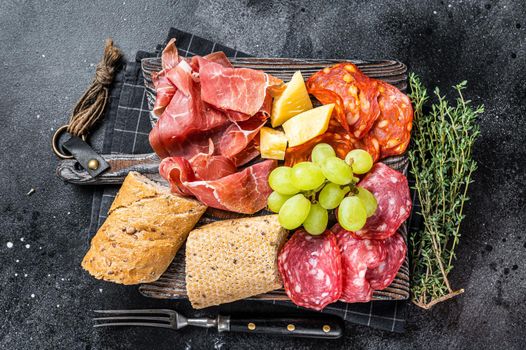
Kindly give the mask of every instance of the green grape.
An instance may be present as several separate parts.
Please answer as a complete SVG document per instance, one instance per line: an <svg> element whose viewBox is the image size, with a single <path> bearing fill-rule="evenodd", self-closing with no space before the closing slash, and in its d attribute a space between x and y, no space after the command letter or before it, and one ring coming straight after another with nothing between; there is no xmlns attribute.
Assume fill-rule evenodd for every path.
<svg viewBox="0 0 526 350"><path fill-rule="evenodd" d="M367 217L371 217L375 212L377 208L377 203L376 199L372 193L364 188L360 187L356 187L358 188L358 192L356 196L360 199L365 208L367 216Z"/></svg>
<svg viewBox="0 0 526 350"><path fill-rule="evenodd" d="M343 160L337 157L329 157L323 162L322 169L323 174L329 181L340 185L344 185L348 184L352 181L353 177L352 171L350 166Z"/></svg>
<svg viewBox="0 0 526 350"><path fill-rule="evenodd" d="M325 178L319 166L313 163L309 162L302 162L295 165L292 169L292 180L294 185L301 190L307 191L316 189L321 186L325 182Z"/></svg>
<svg viewBox="0 0 526 350"><path fill-rule="evenodd" d="M322 207L319 203L311 205L309 213L303 224L304 227L307 232L312 235L318 235L324 232L326 229L328 221L328 214L326 209Z"/></svg>
<svg viewBox="0 0 526 350"><path fill-rule="evenodd" d="M283 204L292 196L290 195L283 195L275 191L273 191L268 198L268 206L269 210L274 211L272 212L278 213Z"/></svg>
<svg viewBox="0 0 526 350"><path fill-rule="evenodd" d="M285 195L293 195L301 191L293 184L292 177L292 168L284 166L275 168L270 174L268 180L271 188L275 191Z"/></svg>
<svg viewBox="0 0 526 350"><path fill-rule="evenodd" d="M278 219L282 227L286 229L291 230L301 226L307 217L310 211L311 203L304 195L300 193L293 196L286 201L281 207L279 211Z"/></svg>
<svg viewBox="0 0 526 350"><path fill-rule="evenodd" d="M315 146L312 151L311 156L312 162L316 163L317 165L322 166L323 162L326 158L333 157L335 156L335 152L333 148L328 144L324 143L320 143Z"/></svg>
<svg viewBox="0 0 526 350"><path fill-rule="evenodd" d="M352 165L352 171L356 174L364 174L368 172L372 168L373 164L373 160L370 154L364 150L360 149L354 149L347 154L345 158L346 163Z"/></svg>
<svg viewBox="0 0 526 350"><path fill-rule="evenodd" d="M339 185L333 183L329 183L320 191L318 200L321 206L326 209L333 209L337 207L343 199L345 195L350 189L346 186L347 191L341 189Z"/></svg>
<svg viewBox="0 0 526 350"><path fill-rule="evenodd" d="M349 231L357 231L361 229L365 224L367 217L365 208L360 199L356 196L350 196L343 199L338 209L338 221L341 226L345 229Z"/></svg>

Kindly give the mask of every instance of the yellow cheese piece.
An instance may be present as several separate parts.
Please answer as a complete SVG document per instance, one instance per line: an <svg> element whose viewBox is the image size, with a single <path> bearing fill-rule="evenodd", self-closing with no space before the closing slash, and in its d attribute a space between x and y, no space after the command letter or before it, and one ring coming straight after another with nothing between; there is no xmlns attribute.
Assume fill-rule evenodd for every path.
<svg viewBox="0 0 526 350"><path fill-rule="evenodd" d="M327 104L304 112L292 118L283 124L282 126L288 139L289 147L298 146L326 132L328 128L329 122L334 106L334 104Z"/></svg>
<svg viewBox="0 0 526 350"><path fill-rule="evenodd" d="M273 129L268 127L262 127L260 131L260 152L262 158L284 160L287 143L287 138L283 132L278 130Z"/></svg>
<svg viewBox="0 0 526 350"><path fill-rule="evenodd" d="M308 94L302 75L300 71L296 71L290 81L286 84L286 88L278 97L274 99L271 115L271 122L273 128L283 124L286 121L298 114L313 108L312 103Z"/></svg>

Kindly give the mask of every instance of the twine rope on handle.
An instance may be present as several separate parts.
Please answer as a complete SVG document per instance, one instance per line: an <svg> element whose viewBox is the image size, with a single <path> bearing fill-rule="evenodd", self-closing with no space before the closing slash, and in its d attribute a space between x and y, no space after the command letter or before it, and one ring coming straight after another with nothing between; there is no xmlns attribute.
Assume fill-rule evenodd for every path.
<svg viewBox="0 0 526 350"><path fill-rule="evenodd" d="M89 87L77 103L70 118L67 132L78 137L85 137L93 126L101 119L108 98L109 88L113 80L115 72L123 55L120 49L113 45L113 40L110 38L106 40L103 58L97 65L94 79Z"/></svg>

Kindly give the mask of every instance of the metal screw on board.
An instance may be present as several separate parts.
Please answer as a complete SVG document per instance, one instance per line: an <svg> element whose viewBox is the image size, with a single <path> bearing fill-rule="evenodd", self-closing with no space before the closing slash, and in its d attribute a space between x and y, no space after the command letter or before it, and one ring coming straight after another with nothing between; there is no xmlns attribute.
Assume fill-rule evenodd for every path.
<svg viewBox="0 0 526 350"><path fill-rule="evenodd" d="M88 164L88 168L92 170L97 170L99 166L99 163L97 159L92 159L90 160L89 160Z"/></svg>

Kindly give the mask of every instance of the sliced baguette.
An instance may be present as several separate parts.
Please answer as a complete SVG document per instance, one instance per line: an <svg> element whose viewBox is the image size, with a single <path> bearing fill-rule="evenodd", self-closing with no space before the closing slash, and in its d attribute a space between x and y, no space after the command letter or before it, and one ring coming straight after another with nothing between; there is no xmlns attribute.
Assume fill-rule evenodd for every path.
<svg viewBox="0 0 526 350"><path fill-rule="evenodd" d="M108 217L92 240L90 248L82 262L82 267L96 278L123 284L136 284L150 282L157 280L170 264L176 253L182 245L190 232L206 209L204 205L198 201L171 194L168 188L162 186L135 172L131 172L126 178L110 209Z"/></svg>

